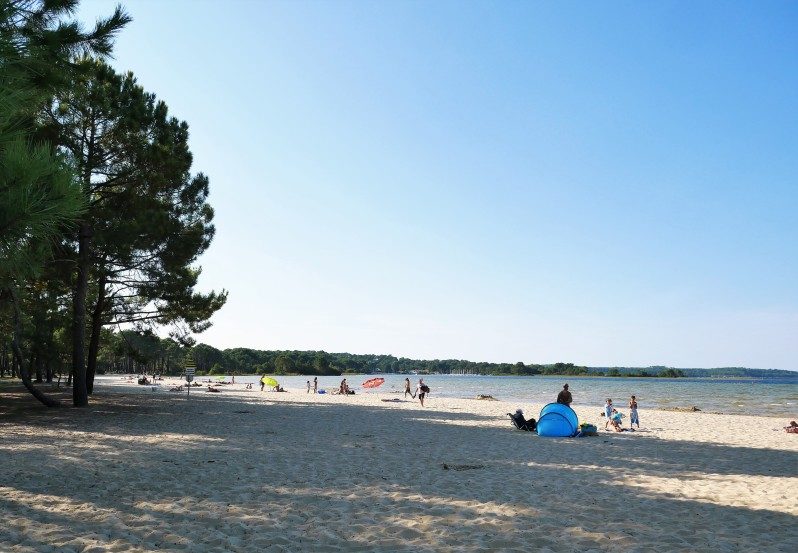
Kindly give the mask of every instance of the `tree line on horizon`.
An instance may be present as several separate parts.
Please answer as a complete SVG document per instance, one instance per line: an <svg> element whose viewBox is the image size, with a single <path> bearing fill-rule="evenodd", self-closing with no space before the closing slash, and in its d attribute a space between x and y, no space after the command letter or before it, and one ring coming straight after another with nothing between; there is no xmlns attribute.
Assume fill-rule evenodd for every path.
<svg viewBox="0 0 798 553"><path fill-rule="evenodd" d="M209 178L192 170L193 158L188 145L188 124L170 115L167 104L140 86L132 72L118 73L107 63L116 35L132 20L120 5L88 31L73 19L78 0L0 0L0 375L16 375L38 400L51 407L61 403L35 385L65 374L74 406L87 406L102 352L113 346L113 329L129 328L117 337L150 335L167 325L175 348L193 345L191 334L207 329L211 315L225 304L227 291L203 293L195 290L201 271L195 261L209 246L214 235L213 210L208 202Z"/></svg>
<svg viewBox="0 0 798 553"><path fill-rule="evenodd" d="M106 330L98 358L98 373L136 373L178 376L183 375L187 363L194 364L198 375L239 375L248 374L334 376L350 373L367 374L404 374L415 372L434 374L469 374L523 376L599 376L622 377L662 377L677 378L689 376L741 377L796 376L788 371L750 369L737 367L708 369L680 369L662 366L640 368L630 367L589 367L566 363L543 364L474 362L463 360L418 360L389 355L333 353L323 351L261 350L246 348L219 349L206 344L182 345L170 338L161 338L151 331L143 332L132 330L117 332Z"/></svg>

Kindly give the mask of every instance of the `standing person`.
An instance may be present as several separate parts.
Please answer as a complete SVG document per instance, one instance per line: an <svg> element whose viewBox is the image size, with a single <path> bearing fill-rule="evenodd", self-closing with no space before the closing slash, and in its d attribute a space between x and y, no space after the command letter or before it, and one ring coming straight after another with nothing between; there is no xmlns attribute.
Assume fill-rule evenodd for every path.
<svg viewBox="0 0 798 553"><path fill-rule="evenodd" d="M558 397L557 395L556 403L563 404L570 406L572 402L572 395L569 390L569 386L567 383L563 386L563 390L559 392Z"/></svg>
<svg viewBox="0 0 798 553"><path fill-rule="evenodd" d="M604 408L604 412L606 419L605 426L605 430L607 430L612 418L613 410L612 399L608 398L606 401Z"/></svg>
<svg viewBox="0 0 798 553"><path fill-rule="evenodd" d="M636 423L638 430L640 427L638 413L638 406L636 398L633 394L630 399L629 405L630 413L630 430Z"/></svg>
<svg viewBox="0 0 798 553"><path fill-rule="evenodd" d="M420 403L423 408L424 404L424 398L426 394L430 391L429 387L425 384L424 385L423 379L420 378L417 386L416 395L420 399Z"/></svg>
<svg viewBox="0 0 798 553"><path fill-rule="evenodd" d="M405 377L405 383L404 398L406 398L408 394L412 397L411 398L415 399L415 394L412 392L409 378Z"/></svg>
<svg viewBox="0 0 798 553"><path fill-rule="evenodd" d="M349 388L345 378L344 378L340 384L339 393L340 394L344 395L349 393Z"/></svg>
<svg viewBox="0 0 798 553"><path fill-rule="evenodd" d="M311 385L310 380L307 380L306 382L307 388L307 392L305 393L310 393L311 387Z"/></svg>
<svg viewBox="0 0 798 553"><path fill-rule="evenodd" d="M313 382L313 392L315 395L318 391L318 381L317 377L314 377Z"/></svg>
<svg viewBox="0 0 798 553"><path fill-rule="evenodd" d="M264 391L265 383L263 379L265 377L262 377L260 381L260 390L262 393L263 389Z"/></svg>

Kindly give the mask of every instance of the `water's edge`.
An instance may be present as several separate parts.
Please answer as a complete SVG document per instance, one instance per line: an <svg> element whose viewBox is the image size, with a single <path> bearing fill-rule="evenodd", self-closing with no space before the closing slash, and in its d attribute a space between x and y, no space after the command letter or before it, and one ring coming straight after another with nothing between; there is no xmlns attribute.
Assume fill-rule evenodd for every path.
<svg viewBox="0 0 798 553"><path fill-rule="evenodd" d="M384 393L402 393L405 379L409 377L413 391L420 377L431 389L431 393L442 397L473 398L480 394L491 395L499 400L519 403L544 403L554 401L563 384L568 383L576 405L594 404L599 409L609 397L618 407L625 408L631 395L635 395L641 408L663 409L696 407L702 411L735 414L782 416L793 419L798 418L798 377L728 379L702 378L588 377L437 375L354 375L350 374L339 377L326 376L318 377L318 389L330 390L338 387L343 377L359 393L373 393L373 391L359 388L361 383L376 376L384 378L386 382L374 391ZM273 376L285 388L305 390L307 381L313 379L307 376ZM235 376L235 382L258 384L260 375ZM229 382L232 377L202 376L199 381L223 379Z"/></svg>

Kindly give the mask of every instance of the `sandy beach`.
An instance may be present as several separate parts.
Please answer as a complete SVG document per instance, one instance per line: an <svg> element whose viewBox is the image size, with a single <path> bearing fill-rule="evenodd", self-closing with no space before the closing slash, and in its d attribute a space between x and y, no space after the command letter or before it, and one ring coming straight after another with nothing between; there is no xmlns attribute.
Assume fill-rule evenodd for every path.
<svg viewBox="0 0 798 553"><path fill-rule="evenodd" d="M19 388L5 388L0 403L0 494L4 523L0 531L1 552L282 551L760 551L798 551L798 436L784 433L785 419L641 410L642 431L576 439L544 438L513 429L505 414L520 407L535 417L542 405L429 397L426 408L412 401L390 393L341 396L246 391L242 385L222 387L223 393L167 393L168 379L156 391L109 377L101 381L88 409L45 410ZM575 403L580 420L603 425L600 406Z"/></svg>

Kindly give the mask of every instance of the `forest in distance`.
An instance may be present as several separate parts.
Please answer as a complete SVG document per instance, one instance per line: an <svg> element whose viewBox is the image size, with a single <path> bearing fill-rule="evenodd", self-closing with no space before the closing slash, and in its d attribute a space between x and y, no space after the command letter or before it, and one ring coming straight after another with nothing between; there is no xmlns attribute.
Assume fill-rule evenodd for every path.
<svg viewBox="0 0 798 553"><path fill-rule="evenodd" d="M177 376L183 374L187 364L194 364L198 374L211 375L273 374L282 375L313 375L322 376L348 374L406 374L416 372L423 374L468 374L522 376L548 375L630 377L741 377L752 378L795 377L797 373L785 370L732 367L702 369L698 368L675 368L663 366L639 367L590 367L561 362L548 364L477 362L451 359L439 360L421 360L377 354L332 353L321 351L260 350L247 348L233 348L221 350L207 344L183 345L171 338L161 338L150 332L125 331L115 332L105 330L98 355L97 373L132 373L159 374ZM0 371L5 373L10 367L5 356L0 361ZM64 359L62 365L68 368L68 359Z"/></svg>

